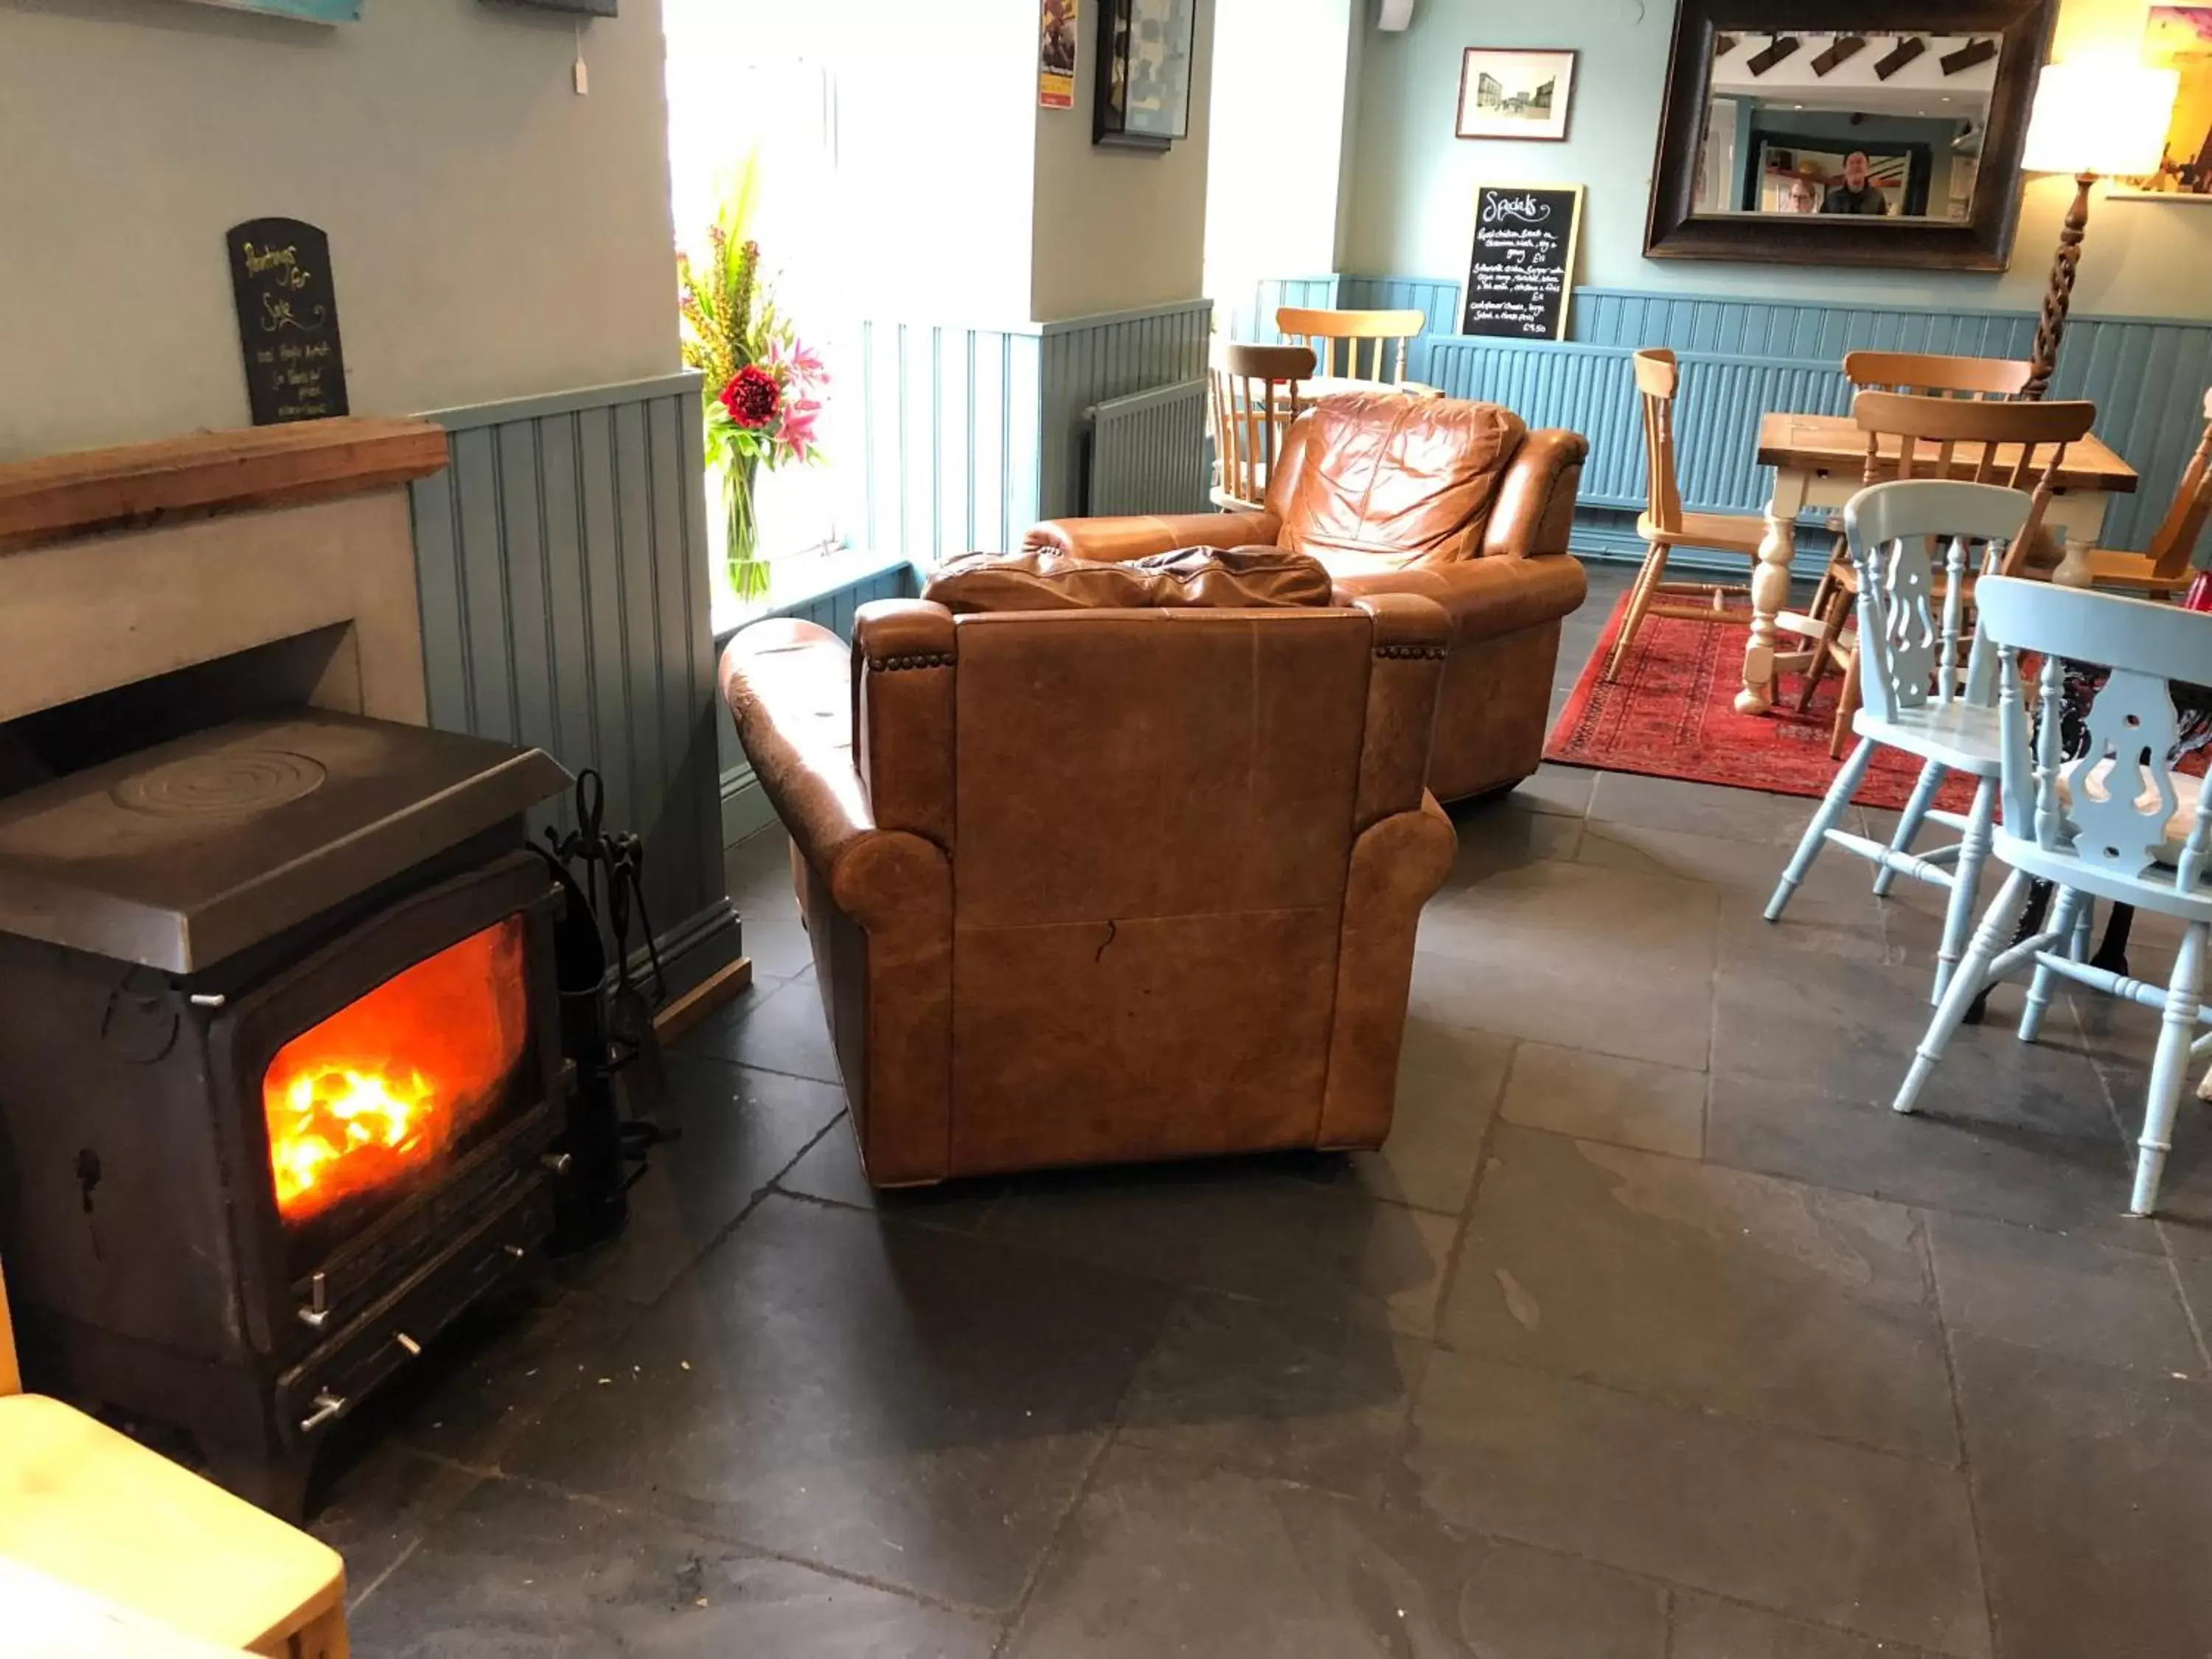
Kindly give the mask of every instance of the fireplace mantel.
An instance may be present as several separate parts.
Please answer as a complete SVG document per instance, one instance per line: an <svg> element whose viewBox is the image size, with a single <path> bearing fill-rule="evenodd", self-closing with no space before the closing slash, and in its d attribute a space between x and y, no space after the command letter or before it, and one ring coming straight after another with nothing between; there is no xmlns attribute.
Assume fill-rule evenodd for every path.
<svg viewBox="0 0 2212 1659"><path fill-rule="evenodd" d="M440 471L447 460L444 430L430 422L338 418L246 429L215 431L106 449L65 453L0 465L0 553L118 528L142 526L226 510L296 505L403 484Z"/></svg>

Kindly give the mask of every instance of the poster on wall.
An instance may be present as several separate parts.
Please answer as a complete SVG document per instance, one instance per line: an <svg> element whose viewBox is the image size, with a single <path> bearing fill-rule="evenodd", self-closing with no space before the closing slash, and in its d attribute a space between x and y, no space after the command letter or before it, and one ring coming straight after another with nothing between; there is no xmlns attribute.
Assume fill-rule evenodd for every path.
<svg viewBox="0 0 2212 1659"><path fill-rule="evenodd" d="M1079 0L1041 0L1041 13L1038 100L1041 108L1073 109L1074 101L1074 82L1078 57L1078 14Z"/></svg>
<svg viewBox="0 0 2212 1659"><path fill-rule="evenodd" d="M344 416L349 406L327 236L311 223L270 216L235 225L226 234L252 423L257 426Z"/></svg>
<svg viewBox="0 0 2212 1659"><path fill-rule="evenodd" d="M2178 94L2169 125L2160 171L2149 176L2116 183L2115 193L2155 195L2198 202L2212 202L2212 3L2154 4L2149 8L2142 52L2143 63L2179 71Z"/></svg>
<svg viewBox="0 0 2212 1659"><path fill-rule="evenodd" d="M360 16L362 0L183 0L187 3L220 6L225 9L246 11L314 22L332 23L357 21Z"/></svg>
<svg viewBox="0 0 2212 1659"><path fill-rule="evenodd" d="M1465 294L1462 329L1464 334L1522 339L1563 339L1565 334L1583 192L1583 185L1541 186L1481 184L1476 187L1475 228Z"/></svg>

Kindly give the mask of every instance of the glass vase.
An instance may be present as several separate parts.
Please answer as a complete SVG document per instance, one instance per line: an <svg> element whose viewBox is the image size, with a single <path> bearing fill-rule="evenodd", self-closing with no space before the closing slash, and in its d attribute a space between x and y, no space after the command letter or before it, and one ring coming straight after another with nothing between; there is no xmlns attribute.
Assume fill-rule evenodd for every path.
<svg viewBox="0 0 2212 1659"><path fill-rule="evenodd" d="M759 556L754 493L759 468L757 459L738 459L721 470L720 479L726 530L726 553L727 569L734 592L741 602L749 604L765 598L769 591L769 562Z"/></svg>

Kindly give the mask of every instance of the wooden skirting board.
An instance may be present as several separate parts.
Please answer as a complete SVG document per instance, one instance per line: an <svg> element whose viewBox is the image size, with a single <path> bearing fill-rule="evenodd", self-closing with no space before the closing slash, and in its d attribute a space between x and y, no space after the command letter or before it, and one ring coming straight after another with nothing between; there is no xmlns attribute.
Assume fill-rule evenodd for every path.
<svg viewBox="0 0 2212 1659"><path fill-rule="evenodd" d="M753 981L750 959L740 957L714 972L699 984L675 999L653 1016L655 1035L665 1046L675 1041L749 988Z"/></svg>

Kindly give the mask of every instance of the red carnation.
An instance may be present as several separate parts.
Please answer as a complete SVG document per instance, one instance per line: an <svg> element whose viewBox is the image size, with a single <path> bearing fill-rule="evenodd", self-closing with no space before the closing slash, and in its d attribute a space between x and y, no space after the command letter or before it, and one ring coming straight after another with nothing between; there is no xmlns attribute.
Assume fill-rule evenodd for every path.
<svg viewBox="0 0 2212 1659"><path fill-rule="evenodd" d="M750 364L738 370L718 396L735 425L749 430L764 428L774 420L781 407L781 390L775 378L757 366Z"/></svg>

